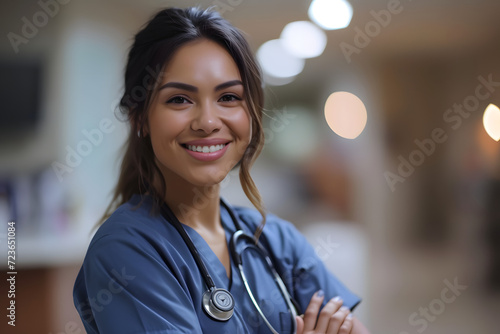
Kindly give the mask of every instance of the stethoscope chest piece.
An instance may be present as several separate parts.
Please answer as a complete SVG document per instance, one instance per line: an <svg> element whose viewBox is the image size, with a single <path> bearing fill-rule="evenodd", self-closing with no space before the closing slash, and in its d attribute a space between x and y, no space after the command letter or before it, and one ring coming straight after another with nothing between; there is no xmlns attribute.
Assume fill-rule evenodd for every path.
<svg viewBox="0 0 500 334"><path fill-rule="evenodd" d="M233 311L235 303L233 298L231 294L226 289L218 288L214 288L206 291L203 295L203 307L207 314L215 320L222 321L226 321L230 319L233 314Z"/></svg>

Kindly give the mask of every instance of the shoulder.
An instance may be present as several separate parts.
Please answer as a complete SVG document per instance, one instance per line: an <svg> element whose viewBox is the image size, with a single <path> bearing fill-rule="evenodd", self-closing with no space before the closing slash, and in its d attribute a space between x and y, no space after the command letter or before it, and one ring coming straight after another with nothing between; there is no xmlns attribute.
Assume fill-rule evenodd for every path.
<svg viewBox="0 0 500 334"><path fill-rule="evenodd" d="M292 223L277 216L271 213L267 213L266 216L265 225L261 236L259 240L265 245L280 252L289 252L293 253L308 241L303 236ZM248 228L247 232L253 233L260 225L262 221L262 216L257 210L243 207L234 207L233 209L243 224Z"/></svg>
<svg viewBox="0 0 500 334"><path fill-rule="evenodd" d="M93 237L89 247L89 253L97 248L107 248L121 244L151 244L161 235L169 235L161 230L168 228L162 221L159 215L152 213L152 201L150 197L146 196L141 197L137 195L132 197L129 201L123 204L114 211L111 215L98 229Z"/></svg>
<svg viewBox="0 0 500 334"><path fill-rule="evenodd" d="M233 209L242 222L247 226L253 231L262 223L262 215L256 209L238 206L234 206ZM272 213L266 213L265 220L265 226L264 230L268 230L279 231L286 233L299 233L295 227L292 223L281 218Z"/></svg>
<svg viewBox="0 0 500 334"><path fill-rule="evenodd" d="M110 268L127 268L135 273L142 272L152 272L158 269L170 271L175 267L175 263L183 263L185 255L185 247L172 225L165 221L160 214L156 215L151 212L151 204L147 198L138 206L141 201L136 198L119 207L99 228L91 240L81 267L87 275L101 275L108 278Z"/></svg>

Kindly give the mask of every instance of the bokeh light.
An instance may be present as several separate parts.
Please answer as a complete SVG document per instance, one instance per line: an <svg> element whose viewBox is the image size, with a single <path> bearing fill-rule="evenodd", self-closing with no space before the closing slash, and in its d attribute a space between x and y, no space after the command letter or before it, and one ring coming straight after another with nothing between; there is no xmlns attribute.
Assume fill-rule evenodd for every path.
<svg viewBox="0 0 500 334"><path fill-rule="evenodd" d="M279 78L272 76L264 71L263 76L263 81L264 81L266 85L273 86L282 86L290 83L294 81L296 77L296 76L291 77Z"/></svg>
<svg viewBox="0 0 500 334"><path fill-rule="evenodd" d="M486 131L490 137L496 141L500 141L500 110L497 106L493 104L489 104L485 111L483 115L483 124Z"/></svg>
<svg viewBox="0 0 500 334"><path fill-rule="evenodd" d="M295 56L301 58L311 58L316 57L322 54L327 44L327 38L324 31L314 24L308 21L297 21L289 23L285 26L281 34L280 38L282 41L283 45L287 50L289 52Z"/></svg>
<svg viewBox="0 0 500 334"><path fill-rule="evenodd" d="M364 129L367 121L367 112L364 103L354 94L347 92L333 92L328 98L325 104L324 112L327 123L332 130L333 131L340 136L349 139L353 139L359 136Z"/></svg>
<svg viewBox="0 0 500 334"><path fill-rule="evenodd" d="M285 49L281 40L279 39L274 39L263 44L257 51L257 57L264 72L275 78L287 78L296 76L303 70L305 61L302 59L294 56Z"/></svg>
<svg viewBox="0 0 500 334"><path fill-rule="evenodd" d="M353 11L352 7L348 1L344 0L313 0L309 8L308 13L309 16L312 21L322 28L326 30L342 29L347 27L352 19Z"/></svg>

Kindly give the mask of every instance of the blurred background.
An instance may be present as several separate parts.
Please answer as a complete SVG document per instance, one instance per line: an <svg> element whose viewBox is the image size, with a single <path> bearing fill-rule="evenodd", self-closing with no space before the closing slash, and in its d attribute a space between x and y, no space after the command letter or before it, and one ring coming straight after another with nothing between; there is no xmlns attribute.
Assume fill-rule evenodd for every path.
<svg viewBox="0 0 500 334"><path fill-rule="evenodd" d="M290 78L277 78L269 73L266 83L266 147L254 167L253 176L263 196L268 210L294 223L303 232L332 271L364 300L355 313L373 333L395 334L434 333L446 334L497 333L500 295L500 143L486 133L482 115L489 104L500 105L500 2L493 0L350 0L353 16L347 28L323 31L327 44L321 55L298 62L299 71ZM129 128L115 116L127 51L137 30L159 9L170 6L215 6L222 15L245 33L255 53L265 42L279 38L288 22L312 20L308 15L311 0L203 0L193 1L43 0L39 1L2 1L0 5L0 172L1 271L7 273L7 221L15 221L17 234L16 327L8 326L4 313L8 305L6 273L1 280L2 333L81 333L85 332L72 301L72 287L96 223L107 205L118 174L120 150ZM366 126L357 124L358 133L350 140L332 131L325 120L325 103L330 94L341 90L356 95L366 107ZM237 171L232 171L224 184L223 193L234 204L250 205L239 186ZM489 126L499 126L500 120L493 112ZM350 123L348 108L340 118Z"/></svg>

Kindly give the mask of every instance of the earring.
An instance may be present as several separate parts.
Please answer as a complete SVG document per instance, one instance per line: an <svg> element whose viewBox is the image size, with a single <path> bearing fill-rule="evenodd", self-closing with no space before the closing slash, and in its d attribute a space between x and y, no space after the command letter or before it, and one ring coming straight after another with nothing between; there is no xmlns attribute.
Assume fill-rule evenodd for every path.
<svg viewBox="0 0 500 334"><path fill-rule="evenodd" d="M137 133L137 135L140 139L141 137L141 130L138 130Z"/></svg>

